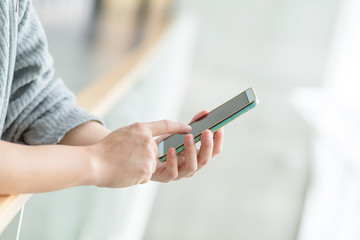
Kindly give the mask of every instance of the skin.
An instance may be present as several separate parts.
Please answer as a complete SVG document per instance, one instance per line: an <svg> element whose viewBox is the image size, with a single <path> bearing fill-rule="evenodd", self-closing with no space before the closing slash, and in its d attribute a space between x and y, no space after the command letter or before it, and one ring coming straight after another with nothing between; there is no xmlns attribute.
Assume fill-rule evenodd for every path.
<svg viewBox="0 0 360 240"><path fill-rule="evenodd" d="M139 184L143 184L151 180L162 182L169 182L193 175L210 161L211 157L221 152L224 139L223 128L213 134L207 129L202 136L200 149L196 149L192 135L188 134L185 139L185 151L178 155L174 154L175 149L169 149L169 155L165 163L158 162L158 152L157 143L170 134L190 132L187 124L165 120L153 122L137 123L116 130L112 132L99 123L93 121L87 122L73 129L67 133L58 145L29 146L0 141L0 150L1 154L0 163L0 194L4 195L8 194L31 193L52 191L76 186L91 185L116 188L127 187ZM202 111L195 116L192 121L204 116L209 111ZM161 137L154 140L157 135Z"/></svg>

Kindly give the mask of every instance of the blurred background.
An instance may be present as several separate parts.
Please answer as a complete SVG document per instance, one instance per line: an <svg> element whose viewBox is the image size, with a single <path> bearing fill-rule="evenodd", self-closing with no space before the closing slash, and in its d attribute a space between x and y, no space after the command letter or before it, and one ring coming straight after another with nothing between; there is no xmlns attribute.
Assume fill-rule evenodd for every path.
<svg viewBox="0 0 360 240"><path fill-rule="evenodd" d="M80 93L90 85L125 64L146 50L150 38L151 54L139 62L146 65L136 79L105 117L108 127L115 129L134 122L155 120L165 118L187 122L200 110L213 108L250 87L256 90L260 103L257 107L226 127L224 151L194 177L167 184L154 183L127 189L102 189L87 187L34 195L25 208L20 239L140 239L149 240L234 239L259 240L360 239L359 139L360 97L358 93L360 74L360 3L355 0L229 0L225 1L185 0L51 0L34 0L34 5L48 36L49 48L54 58L57 73L74 92Z"/></svg>

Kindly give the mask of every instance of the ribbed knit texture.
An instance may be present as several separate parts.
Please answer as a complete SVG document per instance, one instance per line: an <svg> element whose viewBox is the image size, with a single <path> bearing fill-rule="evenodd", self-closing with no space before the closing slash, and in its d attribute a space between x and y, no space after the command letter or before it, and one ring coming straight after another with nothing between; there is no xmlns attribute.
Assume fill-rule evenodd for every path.
<svg viewBox="0 0 360 240"><path fill-rule="evenodd" d="M44 32L32 6L31 0L19 0L19 7L18 12L15 12L16 0L2 0L0 3L0 115L0 131L1 139L9 141L33 145L58 143L67 132L73 128L87 121L91 120L102 121L97 118L76 105L74 94L66 87L61 79L54 77L53 61L49 53L46 38ZM13 18L17 26L17 30L10 24ZM11 56L11 52L16 52L16 56ZM14 69L11 73L8 69ZM11 49L11 44L15 48Z"/></svg>

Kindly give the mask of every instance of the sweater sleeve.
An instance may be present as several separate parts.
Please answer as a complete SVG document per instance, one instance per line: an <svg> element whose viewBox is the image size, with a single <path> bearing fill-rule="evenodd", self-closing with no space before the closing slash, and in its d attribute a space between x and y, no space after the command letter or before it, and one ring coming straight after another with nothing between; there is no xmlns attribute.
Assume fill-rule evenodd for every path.
<svg viewBox="0 0 360 240"><path fill-rule="evenodd" d="M74 94L67 88L61 79L54 76L53 60L49 53L45 33L32 6L31 0L20 1L17 47L16 62L11 91L11 95L5 123L5 131L3 134L3 138L9 141L32 145L49 144L55 144L59 142L68 131L85 122L92 120L103 122L96 117L90 114L80 107L76 105Z"/></svg>

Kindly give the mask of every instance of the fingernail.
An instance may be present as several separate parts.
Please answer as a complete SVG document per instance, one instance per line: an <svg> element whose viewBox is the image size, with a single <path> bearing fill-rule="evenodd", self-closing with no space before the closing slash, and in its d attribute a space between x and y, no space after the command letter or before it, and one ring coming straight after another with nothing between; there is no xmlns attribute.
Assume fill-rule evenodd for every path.
<svg viewBox="0 0 360 240"><path fill-rule="evenodd" d="M206 134L206 139L209 140L213 138L213 135L211 131L208 131L207 136Z"/></svg>
<svg viewBox="0 0 360 240"><path fill-rule="evenodd" d="M194 140L193 135L192 137L188 137L186 140L187 145L193 145L194 144Z"/></svg>
<svg viewBox="0 0 360 240"><path fill-rule="evenodd" d="M189 125L186 126L186 131L190 133L192 131L192 127Z"/></svg>
<svg viewBox="0 0 360 240"><path fill-rule="evenodd" d="M170 157L173 157L171 158L175 157L176 153L175 149L171 148L173 149L170 149Z"/></svg>

